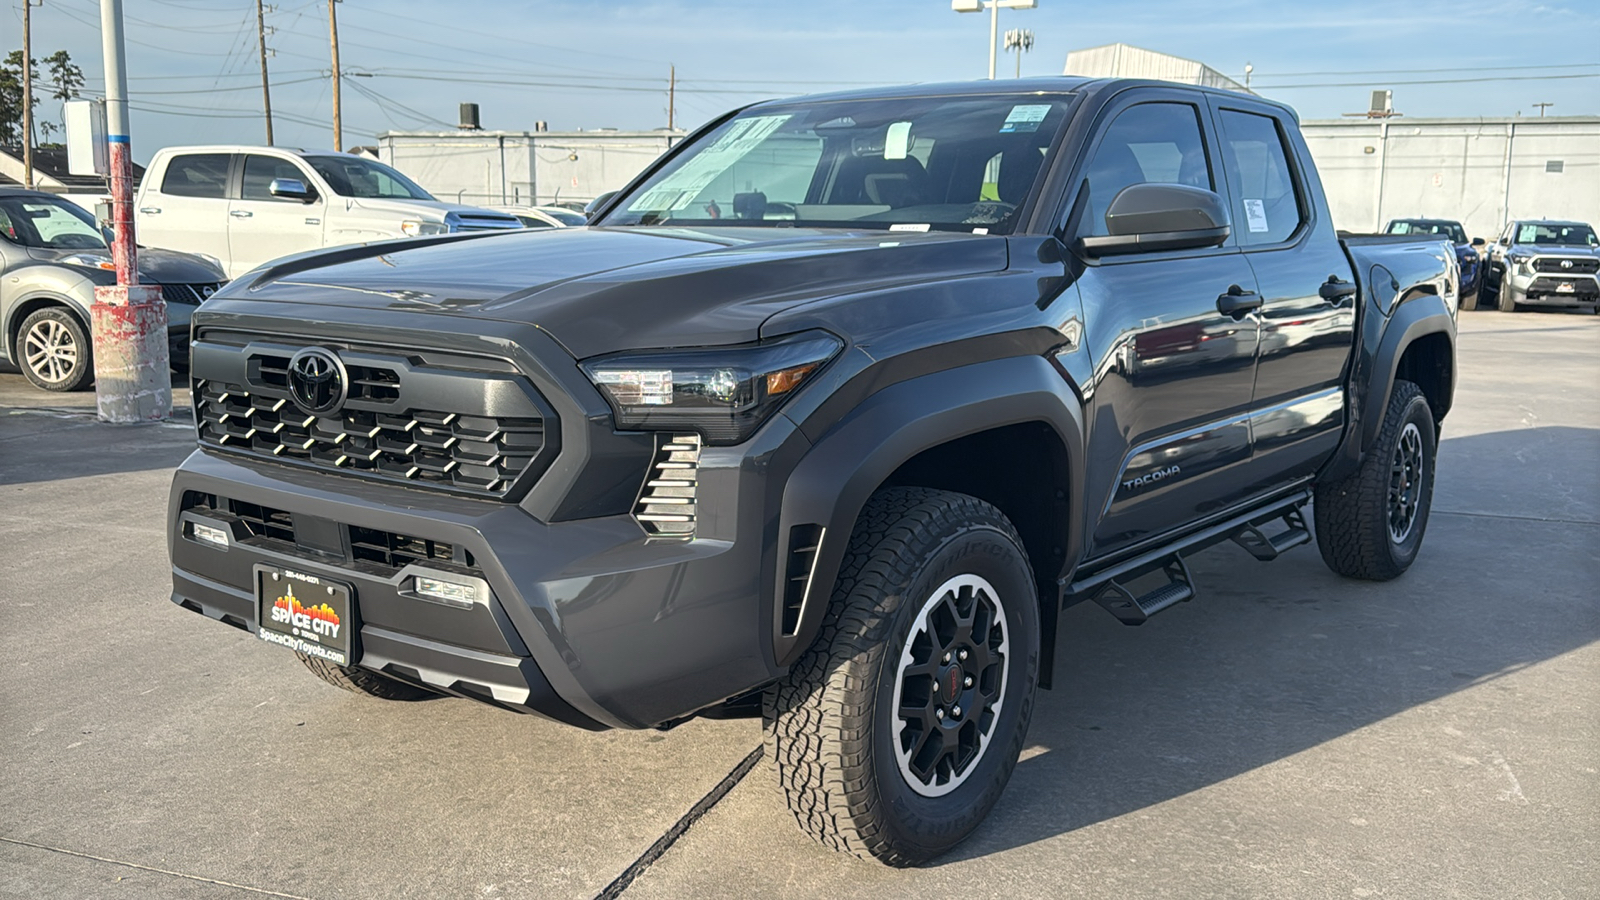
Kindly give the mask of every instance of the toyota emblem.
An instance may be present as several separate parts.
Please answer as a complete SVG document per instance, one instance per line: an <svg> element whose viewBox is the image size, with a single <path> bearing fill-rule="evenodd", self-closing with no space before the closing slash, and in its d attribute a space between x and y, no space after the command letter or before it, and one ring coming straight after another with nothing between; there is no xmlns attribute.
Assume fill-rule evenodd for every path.
<svg viewBox="0 0 1600 900"><path fill-rule="evenodd" d="M1571 260L1562 260L1560 264L1561 268L1566 269L1570 269L1574 267L1574 262Z"/></svg>
<svg viewBox="0 0 1600 900"><path fill-rule="evenodd" d="M344 365L334 353L322 348L313 347L301 350L291 358L288 369L288 386L292 400L300 409L309 414L323 416L334 414L342 407L347 395L348 381Z"/></svg>

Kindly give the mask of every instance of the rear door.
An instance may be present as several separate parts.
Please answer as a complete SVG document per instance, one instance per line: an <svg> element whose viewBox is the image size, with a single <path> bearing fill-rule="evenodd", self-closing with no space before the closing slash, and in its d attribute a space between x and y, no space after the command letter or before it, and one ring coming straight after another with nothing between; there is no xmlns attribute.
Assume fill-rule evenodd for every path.
<svg viewBox="0 0 1600 900"><path fill-rule="evenodd" d="M1312 475L1337 445L1345 418L1344 377L1354 340L1355 290L1350 264L1336 236L1311 170L1299 164L1307 155L1294 122L1284 120L1276 108L1217 97L1213 99L1236 236L1262 295L1260 344L1251 416L1254 457L1251 469L1261 491Z"/></svg>
<svg viewBox="0 0 1600 900"><path fill-rule="evenodd" d="M1252 270L1230 238L1223 246L1194 250L1155 252L1088 260L1079 282L1088 347L1096 361L1087 467L1086 509L1095 517L1088 556L1102 558L1229 506L1243 498L1250 443L1248 416L1255 376L1257 321L1253 312L1226 314L1218 309L1223 295L1253 297L1256 289ZM1124 93L1103 111L1078 181L1089 194L1068 205L1083 211L1073 237L1108 234L1104 212L1121 189L1139 182L1177 183L1224 192L1204 97L1193 92L1143 88Z"/></svg>
<svg viewBox="0 0 1600 900"><path fill-rule="evenodd" d="M229 203L227 231L232 263L228 275L234 278L273 259L323 247L325 198L318 196L310 202L272 196L269 186L274 179L294 179L315 191L317 182L304 167L290 159L261 153L248 153L243 156L239 195Z"/></svg>
<svg viewBox="0 0 1600 900"><path fill-rule="evenodd" d="M222 260L226 269L229 256L227 229L228 209L227 190L233 154L226 152L176 153L159 176L159 183L146 186L136 210L136 231L139 243L152 247L207 254Z"/></svg>

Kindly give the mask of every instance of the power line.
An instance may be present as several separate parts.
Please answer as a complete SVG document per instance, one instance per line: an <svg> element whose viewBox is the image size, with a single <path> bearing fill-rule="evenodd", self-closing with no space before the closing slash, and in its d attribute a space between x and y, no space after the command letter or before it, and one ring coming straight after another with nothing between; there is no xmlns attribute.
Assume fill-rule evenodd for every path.
<svg viewBox="0 0 1600 900"><path fill-rule="evenodd" d="M1369 81L1341 82L1324 82L1288 85L1273 85L1263 86L1265 90L1276 91L1311 88L1364 87L1384 87L1396 85L1425 85L1478 83L1512 81L1534 81L1600 78L1600 72L1595 73L1517 76L1416 80L1393 80L1389 79Z"/></svg>

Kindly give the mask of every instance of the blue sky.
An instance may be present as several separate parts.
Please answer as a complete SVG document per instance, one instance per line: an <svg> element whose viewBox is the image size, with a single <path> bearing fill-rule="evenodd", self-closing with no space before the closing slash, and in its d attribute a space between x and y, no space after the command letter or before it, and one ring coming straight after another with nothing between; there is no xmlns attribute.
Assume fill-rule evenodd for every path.
<svg viewBox="0 0 1600 900"><path fill-rule="evenodd" d="M987 15L956 15L945 0L640 0L341 0L339 11L342 64L349 78L344 92L345 144L373 143L377 132L453 126L459 101L480 102L485 128L519 130L546 119L553 129L665 126L668 66L678 66L678 125L690 128L725 109L758 99L872 84L961 80L985 75ZM1032 28L1037 43L1022 61L1023 75L1059 74L1068 50L1120 41L1195 59L1240 79L1246 62L1254 65L1253 86L1317 119L1365 109L1370 89L1391 86L1396 110L1411 116L1538 115L1533 102L1554 102L1549 115L1600 114L1600 2L1561 0L1534 5L1496 0L1329 0L1317 4L1240 0L1147 0L1138 4L1039 0L1039 9L1000 12L1000 28ZM262 141L253 0L124 0L128 26L128 66L134 95L133 142L136 159L170 144ZM267 16L278 144L331 147L326 0L276 0ZM33 12L35 57L66 48L84 67L92 89L102 86L97 0L47 0ZM20 0L6 0L4 49L20 47ZM1014 56L1000 62L1001 76L1014 71Z"/></svg>

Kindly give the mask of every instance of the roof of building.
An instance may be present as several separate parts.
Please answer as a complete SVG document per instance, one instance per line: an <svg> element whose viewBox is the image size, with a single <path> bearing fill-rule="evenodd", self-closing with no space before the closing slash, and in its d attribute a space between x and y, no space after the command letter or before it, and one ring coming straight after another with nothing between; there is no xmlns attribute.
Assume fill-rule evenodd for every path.
<svg viewBox="0 0 1600 900"><path fill-rule="evenodd" d="M1070 51L1062 74L1090 77L1120 77L1162 80L1251 93L1243 84L1200 62L1122 43L1113 44Z"/></svg>
<svg viewBox="0 0 1600 900"><path fill-rule="evenodd" d="M103 176L87 176L70 174L67 150L61 146L35 146L33 152L34 184L38 186L91 192L108 190L107 178ZM0 184L22 184L24 177L24 154L21 146L0 146ZM133 181L136 188L144 172L143 166L133 162Z"/></svg>

